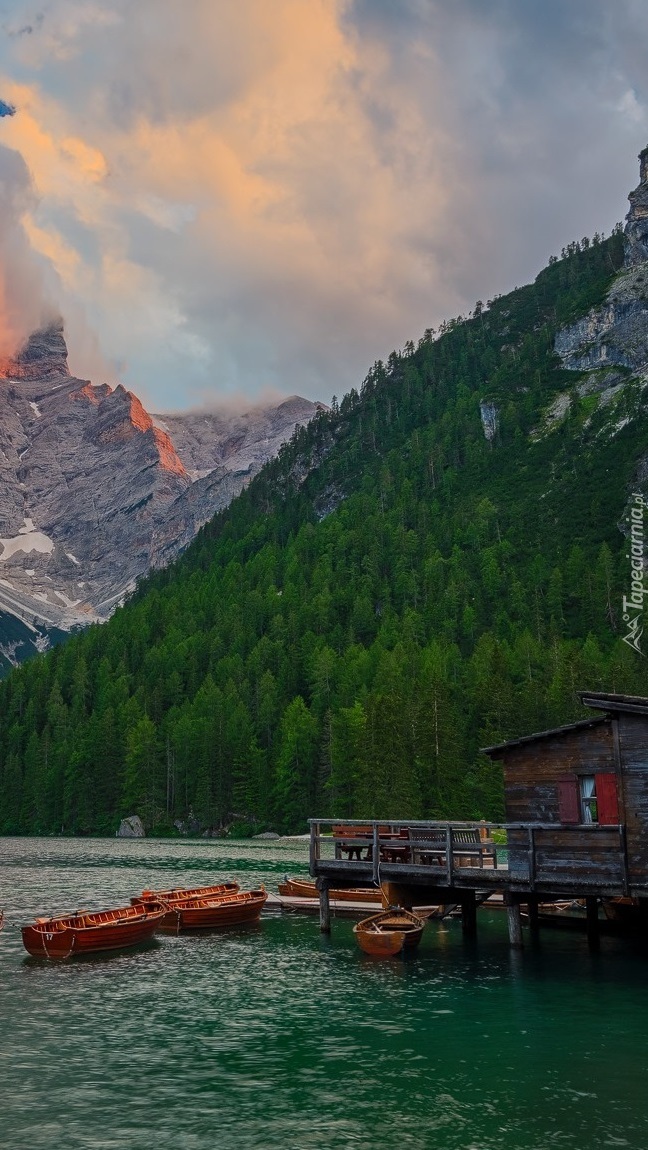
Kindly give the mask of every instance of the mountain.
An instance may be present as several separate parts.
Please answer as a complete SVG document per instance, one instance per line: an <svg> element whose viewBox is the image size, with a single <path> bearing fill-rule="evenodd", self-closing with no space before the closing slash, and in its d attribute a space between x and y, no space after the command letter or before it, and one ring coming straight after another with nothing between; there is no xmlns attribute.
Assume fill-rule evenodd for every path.
<svg viewBox="0 0 648 1150"><path fill-rule="evenodd" d="M147 570L169 563L186 547L202 525L235 496L300 423L308 422L319 406L297 397L235 417L225 414L149 416L136 396L122 387L96 386L70 375L62 322L33 334L16 357L0 366L0 654L5 663L18 661L34 647L41 650L66 631L106 618L131 592Z"/></svg>
<svg viewBox="0 0 648 1150"><path fill-rule="evenodd" d="M445 323L374 365L361 385L300 429L233 502L211 520L177 561L142 580L131 600L110 619L12 673L0 687L0 783L3 831L113 831L122 816L136 812L158 833L178 825L211 828L236 820L240 826L303 831L306 817L496 817L502 813L501 775L479 747L581 717L578 688L646 694L643 642L643 518L648 492L648 306L643 289L648 280L648 172L645 153L625 230L572 243L529 284ZM200 471L199 435L194 431L192 467Z"/></svg>
<svg viewBox="0 0 648 1150"><path fill-rule="evenodd" d="M284 442L290 438L296 426L308 423L318 410L324 409L322 404L312 403L297 396L292 396L273 406L263 406L238 414L225 411L153 416L156 425L170 436L180 457L193 479L201 478L218 466L236 474L253 476L268 459L275 456Z"/></svg>

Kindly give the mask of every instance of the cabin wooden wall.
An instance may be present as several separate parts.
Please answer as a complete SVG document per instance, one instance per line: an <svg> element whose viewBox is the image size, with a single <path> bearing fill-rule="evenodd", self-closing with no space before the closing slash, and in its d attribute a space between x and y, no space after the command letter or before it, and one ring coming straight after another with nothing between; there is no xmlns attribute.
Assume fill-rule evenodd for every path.
<svg viewBox="0 0 648 1150"><path fill-rule="evenodd" d="M506 813L506 822L533 824L538 823L562 824L559 802L559 782L569 776L616 772L613 723L603 718L591 726L563 732L506 749L502 754L504 770ZM558 825L554 831L535 831L533 863L530 858L530 838L527 831L509 831L509 867L511 875L524 879L533 866L535 882L555 890L571 883L614 887L620 881L623 861L620 855L618 831L580 829L576 826Z"/></svg>
<svg viewBox="0 0 648 1150"><path fill-rule="evenodd" d="M573 773L594 774L599 771L614 772L615 764L612 723L604 718L594 726L572 730L512 747L502 753L504 772L506 822L559 822L558 780Z"/></svg>
<svg viewBox="0 0 648 1150"><path fill-rule="evenodd" d="M624 799L629 874L631 887L648 887L648 716L621 712L617 718L619 738L619 753L621 768L621 786Z"/></svg>

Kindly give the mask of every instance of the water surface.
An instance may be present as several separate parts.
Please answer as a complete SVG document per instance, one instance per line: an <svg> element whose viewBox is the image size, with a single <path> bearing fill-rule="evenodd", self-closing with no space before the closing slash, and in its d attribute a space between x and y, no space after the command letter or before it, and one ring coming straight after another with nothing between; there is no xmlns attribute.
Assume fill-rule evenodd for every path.
<svg viewBox="0 0 648 1150"><path fill-rule="evenodd" d="M552 1148L648 1147L648 958L626 942L604 939L599 955L590 955L582 937L543 933L541 949L510 952L502 913L480 911L478 944L464 944L459 923L428 925L419 952L404 959L374 961L356 949L349 920L335 919L330 939L321 935L315 917L270 914L256 925L194 937L165 937L138 951L52 963L26 957L17 927L37 914L123 904L141 888L199 884L232 877L248 888L262 881L272 890L284 872L306 874L308 849L301 843L0 839L0 901L9 922L0 936L0 1144L7 1150L109 1150L246 1150L434 1148L438 1150L548 1150Z"/></svg>

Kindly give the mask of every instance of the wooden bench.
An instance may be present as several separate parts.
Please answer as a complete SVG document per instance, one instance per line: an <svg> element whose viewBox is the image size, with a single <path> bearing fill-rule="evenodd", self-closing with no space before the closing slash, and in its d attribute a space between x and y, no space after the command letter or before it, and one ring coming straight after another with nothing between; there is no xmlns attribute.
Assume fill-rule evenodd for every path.
<svg viewBox="0 0 648 1150"><path fill-rule="evenodd" d="M416 865L445 865L447 849L447 834L444 828L434 829L436 828L409 827L408 832L411 845L411 862Z"/></svg>
<svg viewBox="0 0 648 1150"><path fill-rule="evenodd" d="M409 835L411 846L411 858L413 864L447 866L447 854L448 834L446 828L409 827ZM452 847L453 861L466 859L470 860L467 865L476 865L483 868L485 860L492 860L493 867L497 867L496 845L490 840L481 837L482 833L479 828L452 828ZM456 863L461 867L461 862Z"/></svg>
<svg viewBox="0 0 648 1150"><path fill-rule="evenodd" d="M467 829L453 829L453 857L466 858L477 861L469 861L468 866L476 865L483 868L485 859L491 859L493 867L497 867L496 845L487 838L482 838L482 831L478 828L471 828Z"/></svg>

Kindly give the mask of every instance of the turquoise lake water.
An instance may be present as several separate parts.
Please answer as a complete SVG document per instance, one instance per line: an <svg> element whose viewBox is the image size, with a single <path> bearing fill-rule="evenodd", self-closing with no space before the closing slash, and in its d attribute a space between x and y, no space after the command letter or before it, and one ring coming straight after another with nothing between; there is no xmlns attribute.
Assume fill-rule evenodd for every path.
<svg viewBox="0 0 648 1150"><path fill-rule="evenodd" d="M515 953L508 946L505 916L496 910L479 912L477 944L463 943L460 922L428 924L419 951L405 959L372 960L357 950L350 920L334 919L331 937L321 936L316 918L291 914L264 916L258 925L199 936L163 937L139 951L52 963L27 957L17 927L37 914L125 904L141 888L192 885L232 877L248 888L263 881L273 891L284 873L306 874L308 853L303 843L0 839L0 901L8 922L0 937L0 1145L6 1150L118 1150L245 1150L256 1148L495 1150L620 1147L648 1150L648 956L622 940L603 939L600 953L591 956L582 937L544 932L539 949Z"/></svg>

